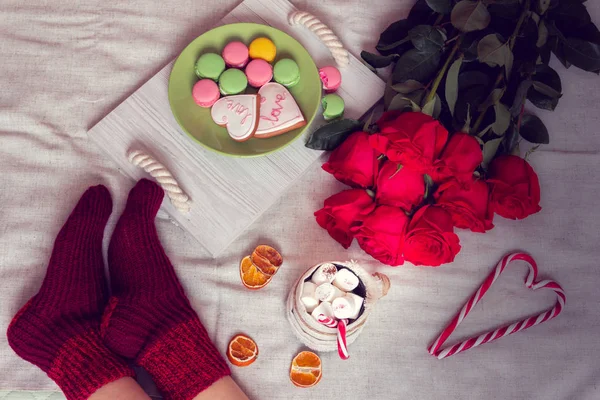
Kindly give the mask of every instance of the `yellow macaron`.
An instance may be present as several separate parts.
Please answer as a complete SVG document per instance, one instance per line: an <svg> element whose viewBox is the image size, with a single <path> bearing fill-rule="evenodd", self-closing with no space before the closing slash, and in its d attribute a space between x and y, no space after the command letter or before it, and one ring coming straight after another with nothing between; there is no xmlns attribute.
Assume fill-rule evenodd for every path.
<svg viewBox="0 0 600 400"><path fill-rule="evenodd" d="M276 47L274 43L269 39L264 37L260 37L252 41L249 46L249 56L254 59L262 59L268 62L272 62L276 56Z"/></svg>

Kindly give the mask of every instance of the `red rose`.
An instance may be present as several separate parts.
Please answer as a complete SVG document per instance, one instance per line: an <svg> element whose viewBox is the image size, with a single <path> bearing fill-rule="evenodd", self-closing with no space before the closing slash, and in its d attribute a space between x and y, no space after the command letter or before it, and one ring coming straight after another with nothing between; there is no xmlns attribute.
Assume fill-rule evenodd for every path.
<svg viewBox="0 0 600 400"><path fill-rule="evenodd" d="M379 206L369 215L364 220L362 224L351 229L355 232L355 236L360 246L363 250L374 258L385 264L393 266L402 265L404 261L402 255L402 246L405 229L409 219L401 209L389 206Z"/></svg>
<svg viewBox="0 0 600 400"><path fill-rule="evenodd" d="M439 182L454 177L460 180L470 181L475 169L480 165L483 160L483 154L479 143L474 137L462 132L459 132L452 135L440 158L435 164L434 171L432 171L432 177L435 182Z"/></svg>
<svg viewBox="0 0 600 400"><path fill-rule="evenodd" d="M448 212L441 208L436 206L425 206L417 211L409 224L404 243L404 253L405 259L415 265L438 266L444 263L448 263L453 261L456 255L460 250L459 238L453 231L452 217Z"/></svg>
<svg viewBox="0 0 600 400"><path fill-rule="evenodd" d="M387 160L382 167L377 178L376 195L377 204L399 207L406 211L411 211L413 207L422 202L425 190L425 182L422 174L403 167L398 171L398 164Z"/></svg>
<svg viewBox="0 0 600 400"><path fill-rule="evenodd" d="M402 165L407 168L424 173L429 172L434 160L438 158L447 140L448 132L439 122L426 114L413 112L405 112L393 121L388 115L384 115L380 133L369 136L369 142L373 148L386 155L390 160Z"/></svg>
<svg viewBox="0 0 600 400"><path fill-rule="evenodd" d="M327 230L331 237L340 243L345 248L349 247L353 239L353 235L350 228L360 223L364 217L374 209L375 205L372 199L365 190L357 189L353 189L340 192L330 197L324 201L324 207L314 213L318 224L323 228Z"/></svg>
<svg viewBox="0 0 600 400"><path fill-rule="evenodd" d="M484 232L493 228L492 220L494 215L489 209L488 205L489 193L487 184L484 181L472 179L468 182L461 182L454 180L449 181L441 185L437 190L434 197L438 206L444 209L450 213L454 226L465 229L469 229L474 232Z"/></svg>
<svg viewBox="0 0 600 400"><path fill-rule="evenodd" d="M364 132L355 132L348 137L339 147L332 152L327 163L323 164L322 168L333 175L338 180L350 186L365 188L373 186L377 172L378 166L377 154L369 144L369 135Z"/></svg>
<svg viewBox="0 0 600 400"><path fill-rule="evenodd" d="M532 214L539 212L542 208L539 206L540 198L540 187L537 175L531 166L523 159L517 156L509 155L503 155L493 160L490 165L488 171L488 179L487 181L490 186L490 196L491 206L494 212L503 217L510 219L523 219Z"/></svg>

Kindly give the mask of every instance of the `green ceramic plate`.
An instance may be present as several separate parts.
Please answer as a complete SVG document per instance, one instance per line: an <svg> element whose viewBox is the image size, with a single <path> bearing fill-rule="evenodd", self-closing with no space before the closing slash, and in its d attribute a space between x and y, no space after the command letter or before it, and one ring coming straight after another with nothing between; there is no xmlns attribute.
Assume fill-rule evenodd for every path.
<svg viewBox="0 0 600 400"><path fill-rule="evenodd" d="M280 149L299 137L315 116L320 104L321 92L321 84L317 68L305 48L292 37L283 32L268 26L249 23L240 23L222 26L209 31L198 37L186 47L174 63L170 77L168 94L171 108L177 122L188 135L202 145L211 150L227 155L245 157L260 156ZM248 44L255 38L262 36L270 38L277 46L277 60L281 58L293 58L299 66L301 75L300 83L290 90L308 122L306 126L269 139L251 139L245 142L237 142L231 139L225 129L215 124L210 115L210 109L197 106L192 97L192 87L198 80L194 72L194 65L198 57L205 52L220 52L229 41L238 40Z"/></svg>

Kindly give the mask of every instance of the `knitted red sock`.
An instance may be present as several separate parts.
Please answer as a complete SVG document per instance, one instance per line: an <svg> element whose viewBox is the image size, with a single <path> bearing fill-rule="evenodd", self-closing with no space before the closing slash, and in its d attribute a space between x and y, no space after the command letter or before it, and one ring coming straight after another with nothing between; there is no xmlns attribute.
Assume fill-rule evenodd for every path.
<svg viewBox="0 0 600 400"><path fill-rule="evenodd" d="M133 376L133 372L127 365L104 346L99 335L99 326L107 295L102 253L102 240L104 229L112 208L110 194L103 185L87 189L56 238L46 275L40 290L16 315L9 326L7 334L9 344L19 356L40 368L59 385L68 399L79 400L86 399L99 388L122 377Z"/></svg>
<svg viewBox="0 0 600 400"><path fill-rule="evenodd" d="M117 353L134 360L151 374L158 387L168 399L189 400L221 378L230 374L227 365L211 341L207 333L189 302L171 264L160 243L154 223L154 219L164 197L164 192L158 185L143 178L130 192L126 207L117 224L110 243L108 254L113 295L103 321L103 335L106 345Z"/></svg>

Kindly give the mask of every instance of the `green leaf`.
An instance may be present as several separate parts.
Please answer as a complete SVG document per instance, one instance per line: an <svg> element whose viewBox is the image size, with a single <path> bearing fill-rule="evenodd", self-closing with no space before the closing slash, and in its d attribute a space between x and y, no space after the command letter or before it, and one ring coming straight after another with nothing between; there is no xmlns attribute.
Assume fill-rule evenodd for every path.
<svg viewBox="0 0 600 400"><path fill-rule="evenodd" d="M399 58L399 54L392 54L385 56L383 56L364 51L361 51L361 58L368 64L374 68L382 68L386 67Z"/></svg>
<svg viewBox="0 0 600 400"><path fill-rule="evenodd" d="M399 93L408 94L413 92L424 87L424 85L419 82L415 80L410 79L406 81L391 86L393 90L394 90Z"/></svg>
<svg viewBox="0 0 600 400"><path fill-rule="evenodd" d="M441 57L440 52L438 51L427 53L420 52L415 49L411 49L402 55L396 64L392 76L392 80L393 84L401 83L411 79L421 82L428 82L438 69Z"/></svg>
<svg viewBox="0 0 600 400"><path fill-rule="evenodd" d="M447 73L445 87L445 93L446 101L448 105L451 115L454 116L454 112L456 103L458 96L458 77L462 63L463 57L459 57L458 59L453 62L449 69Z"/></svg>
<svg viewBox="0 0 600 400"><path fill-rule="evenodd" d="M466 133L470 133L471 126L470 128L471 121L470 104L467 104L467 110L465 122L463 127L461 130L461 131Z"/></svg>
<svg viewBox="0 0 600 400"><path fill-rule="evenodd" d="M414 4L410 11L408 16L406 19L414 26L421 24L432 24L436 18L436 16L432 9L429 7L425 0L417 0Z"/></svg>
<svg viewBox="0 0 600 400"><path fill-rule="evenodd" d="M438 119L439 115L441 112L441 101L440 97L436 93L435 97L428 102L422 106L422 108L421 112L425 114L429 115L436 119Z"/></svg>
<svg viewBox="0 0 600 400"><path fill-rule="evenodd" d="M373 117L375 113L375 110L372 110L368 118L365 122L362 129L364 132L371 133L375 133L376 124L372 123Z"/></svg>
<svg viewBox="0 0 600 400"><path fill-rule="evenodd" d="M502 103L498 103L494 105L495 117L495 121L491 127L492 131L497 135L503 135L506 131L510 125L511 117L508 107Z"/></svg>
<svg viewBox="0 0 600 400"><path fill-rule="evenodd" d="M349 119L341 119L329 123L322 126L312 133L305 145L308 148L316 150L323 150L330 151L336 148L352 133L359 130L363 125L360 121Z"/></svg>
<svg viewBox="0 0 600 400"><path fill-rule="evenodd" d="M451 21L453 26L463 32L467 32L485 29L489 25L491 18L490 14L486 6L482 1L462 0L455 5L451 14Z"/></svg>
<svg viewBox="0 0 600 400"><path fill-rule="evenodd" d="M550 5L551 1L549 0L538 0L538 7L537 7L540 14L544 14L548 9Z"/></svg>
<svg viewBox="0 0 600 400"><path fill-rule="evenodd" d="M537 91L532 88L528 93L527 98L530 102L538 108L546 110L553 111L557 106L559 101L559 97L553 97L547 96Z"/></svg>
<svg viewBox="0 0 600 400"><path fill-rule="evenodd" d="M445 43L444 35L438 29L428 25L419 25L409 30L409 37L414 47L419 51L429 53L441 50Z"/></svg>
<svg viewBox="0 0 600 400"><path fill-rule="evenodd" d="M427 174L424 174L423 177L425 185L425 189L424 198L425 200L428 199L429 195L432 194L432 191L434 184L433 180L431 176Z"/></svg>
<svg viewBox="0 0 600 400"><path fill-rule="evenodd" d="M568 38L564 44L564 52L566 60L577 67L586 71L590 71L594 72L600 69L600 44L576 38Z"/></svg>
<svg viewBox="0 0 600 400"><path fill-rule="evenodd" d="M386 111L390 103L393 98L397 93L393 88L392 90L391 76L389 76L386 81L386 85L384 90L384 94L383 98L384 102L384 108Z"/></svg>
<svg viewBox="0 0 600 400"><path fill-rule="evenodd" d="M504 153L508 154L517 155L517 157L520 153L519 146L520 137L518 132L514 124L511 124L505 135L504 139L503 146Z"/></svg>
<svg viewBox="0 0 600 400"><path fill-rule="evenodd" d="M538 28L538 39L535 45L539 48L543 47L547 42L549 33L546 24L544 20L541 20L539 25Z"/></svg>
<svg viewBox="0 0 600 400"><path fill-rule="evenodd" d="M471 62L477 60L477 49L478 43L481 38L480 32L471 32L463 35L463 39L459 47L459 51L463 54L465 62Z"/></svg>
<svg viewBox="0 0 600 400"><path fill-rule="evenodd" d="M529 114L525 114L522 118L521 126L519 132L520 136L524 139L532 143L549 144L549 134L546 127L541 120L537 116Z"/></svg>
<svg viewBox="0 0 600 400"><path fill-rule="evenodd" d="M415 91L405 95L406 98L408 98L418 105L423 103L424 99L427 94L425 89L419 89Z"/></svg>
<svg viewBox="0 0 600 400"><path fill-rule="evenodd" d="M519 114L524 103L527 95L528 91L532 85L531 79L526 79L521 82L518 87L515 96L514 101L510 109L511 114L513 117Z"/></svg>
<svg viewBox="0 0 600 400"><path fill-rule="evenodd" d="M397 54L403 53L410 48L409 38L407 36L409 30L414 26L405 19L403 19L390 24L381 35L375 49L383 55L398 53Z"/></svg>
<svg viewBox="0 0 600 400"><path fill-rule="evenodd" d="M426 0L427 5L434 11L441 14L447 14L451 12L452 8L452 1L450 0Z"/></svg>
<svg viewBox="0 0 600 400"><path fill-rule="evenodd" d="M416 105L417 108L419 106L410 99L404 96L404 94L397 94L391 101L386 111L403 110L410 108L412 111Z"/></svg>
<svg viewBox="0 0 600 400"><path fill-rule="evenodd" d="M501 142L502 142L503 138L496 138L488 141L484 144L483 149L483 159L482 165L485 169L496 155L498 149Z"/></svg>
<svg viewBox="0 0 600 400"><path fill-rule="evenodd" d="M500 40L497 34L489 34L480 40L478 44L478 57L479 61L493 67L506 65L509 52L512 57L512 54L507 43Z"/></svg>
<svg viewBox="0 0 600 400"><path fill-rule="evenodd" d="M560 77L557 72L547 65L537 65L535 73L532 78L533 80L532 86L527 93L527 99L531 101L538 108L549 110L554 110L558 103L558 101L561 96L562 86Z"/></svg>
<svg viewBox="0 0 600 400"><path fill-rule="evenodd" d="M549 97L555 98L559 98L563 95L562 94L550 86L545 84L545 83L537 81L536 82L534 79L532 88L530 90L534 89L540 93Z"/></svg>

